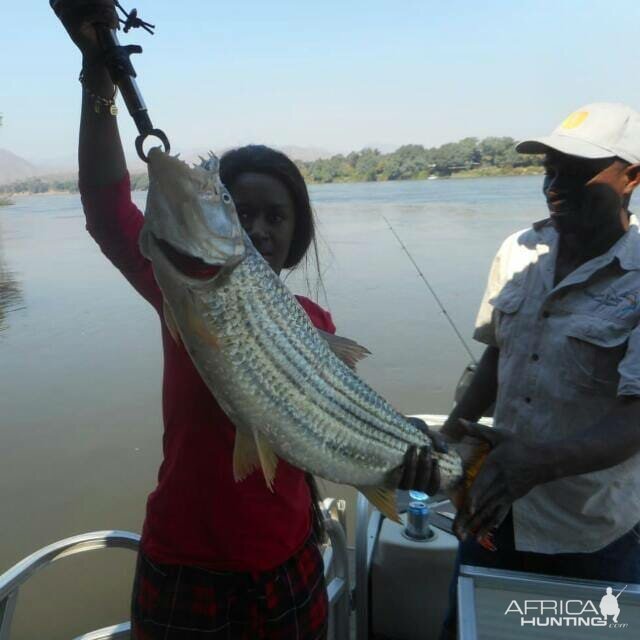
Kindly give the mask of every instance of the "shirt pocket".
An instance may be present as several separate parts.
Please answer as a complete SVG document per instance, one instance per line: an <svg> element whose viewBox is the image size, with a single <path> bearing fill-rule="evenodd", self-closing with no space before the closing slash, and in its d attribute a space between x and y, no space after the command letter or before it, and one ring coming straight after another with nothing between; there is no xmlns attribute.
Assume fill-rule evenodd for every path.
<svg viewBox="0 0 640 640"><path fill-rule="evenodd" d="M495 332L497 344L501 352L505 354L511 351L511 349L518 337L517 334L518 316L524 300L525 292L521 283L515 283L512 281L505 285L501 292L489 301L494 309L494 316Z"/></svg>
<svg viewBox="0 0 640 640"><path fill-rule="evenodd" d="M577 316L571 318L565 331L566 341L564 350L565 360L562 374L569 386L579 391L593 395L615 397L620 378L618 367L626 352L629 337L632 329L610 321L588 316Z"/></svg>

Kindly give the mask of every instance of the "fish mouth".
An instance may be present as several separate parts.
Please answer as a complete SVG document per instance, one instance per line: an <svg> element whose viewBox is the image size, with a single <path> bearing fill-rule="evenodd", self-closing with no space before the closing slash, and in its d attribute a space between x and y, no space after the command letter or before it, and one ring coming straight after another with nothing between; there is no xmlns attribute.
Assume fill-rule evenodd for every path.
<svg viewBox="0 0 640 640"><path fill-rule="evenodd" d="M221 269L221 265L210 265L203 260L186 254L178 250L167 242L154 236L154 239L158 247L164 256L176 270L187 277L199 280L206 280L215 276Z"/></svg>

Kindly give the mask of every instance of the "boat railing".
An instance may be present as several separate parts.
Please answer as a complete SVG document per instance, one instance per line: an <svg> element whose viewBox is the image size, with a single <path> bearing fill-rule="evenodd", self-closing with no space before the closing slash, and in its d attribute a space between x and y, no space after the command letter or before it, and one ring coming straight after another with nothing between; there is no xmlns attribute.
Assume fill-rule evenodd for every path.
<svg viewBox="0 0 640 640"><path fill-rule="evenodd" d="M355 562L355 600L356 640L369 640L369 576L372 558L382 521L382 514L377 510L373 508L363 494L358 493L356 505Z"/></svg>
<svg viewBox="0 0 640 640"><path fill-rule="evenodd" d="M12 622L21 586L39 571L64 558L80 553L107 548L122 548L138 552L140 536L130 532L114 530L106 530L87 533L73 536L46 546L20 561L0 576L0 640L9 640ZM346 537L341 521L344 517L344 505L341 500L328 499L322 504L326 528L330 543L323 551L323 558L330 612L330 624L334 632L333 637L337 640L347 640L349 632L349 572ZM75 638L75 640L122 640L130 638L130 621L89 632Z"/></svg>
<svg viewBox="0 0 640 640"><path fill-rule="evenodd" d="M107 530L87 533L73 536L46 546L22 560L0 576L0 640L9 640L12 621L20 588L30 578L41 570L59 560L80 553L107 548L123 548L137 551L140 539L139 535L125 531ZM105 640L129 638L130 622L108 627L80 636L75 640Z"/></svg>
<svg viewBox="0 0 640 640"><path fill-rule="evenodd" d="M324 569L329 606L329 626L332 633L328 636L337 640L349 640L349 619L351 609L349 567L346 530L346 501L327 497L322 503L325 525L330 544L324 550L323 555Z"/></svg>

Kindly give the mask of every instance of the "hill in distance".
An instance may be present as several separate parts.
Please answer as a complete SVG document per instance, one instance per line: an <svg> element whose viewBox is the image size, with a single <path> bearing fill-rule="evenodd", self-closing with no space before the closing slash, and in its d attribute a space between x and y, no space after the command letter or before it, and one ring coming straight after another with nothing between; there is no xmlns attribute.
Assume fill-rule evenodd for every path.
<svg viewBox="0 0 640 640"><path fill-rule="evenodd" d="M7 184L23 179L35 177L48 178L53 177L69 180L77 177L77 157L76 153L63 157L40 161L35 164L6 149L0 149L0 185ZM312 147L292 146L277 147L273 145L294 160L309 162L317 159L330 158L334 154L326 150ZM199 156L207 158L209 149L203 148L180 150L180 157L189 163L199 163ZM132 175L146 172L146 164L139 159L135 153L129 153L127 159L129 171ZM216 149L215 151L219 156L228 149Z"/></svg>
<svg viewBox="0 0 640 640"><path fill-rule="evenodd" d="M0 184L10 183L17 180L33 177L39 174L38 168L27 160L5 149L0 149Z"/></svg>

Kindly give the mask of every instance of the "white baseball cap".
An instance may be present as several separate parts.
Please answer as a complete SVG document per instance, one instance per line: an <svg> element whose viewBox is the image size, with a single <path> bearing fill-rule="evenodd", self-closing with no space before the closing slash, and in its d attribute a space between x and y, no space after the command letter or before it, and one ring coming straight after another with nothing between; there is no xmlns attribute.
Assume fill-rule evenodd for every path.
<svg viewBox="0 0 640 640"><path fill-rule="evenodd" d="M618 157L632 164L640 163L640 113L625 105L617 103L593 103L580 108L567 117L549 136L523 141L516 145L516 151L521 153L538 154L546 153L550 148L565 154L590 159L597 159L611 157Z"/></svg>

